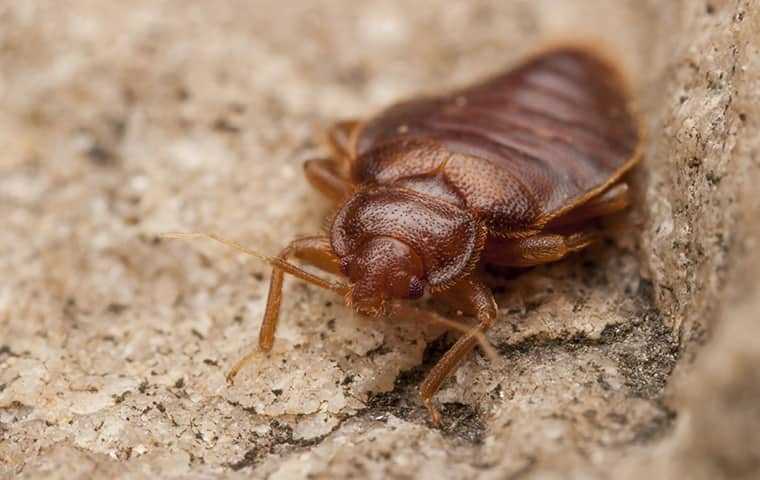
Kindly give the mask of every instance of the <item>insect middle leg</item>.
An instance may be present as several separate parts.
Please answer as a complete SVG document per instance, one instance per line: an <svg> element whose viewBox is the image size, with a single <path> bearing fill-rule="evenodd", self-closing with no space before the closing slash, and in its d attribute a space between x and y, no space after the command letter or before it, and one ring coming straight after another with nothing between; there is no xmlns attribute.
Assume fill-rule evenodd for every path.
<svg viewBox="0 0 760 480"><path fill-rule="evenodd" d="M542 233L523 239L499 239L491 241L484 252L483 258L486 262L507 267L528 267L556 261L561 259L573 252L581 250L598 239L598 234L588 230L579 230L572 233ZM628 207L631 201L630 190L627 183L620 183L599 196L549 223L546 229L565 232L570 231L590 220L618 212Z"/></svg>
<svg viewBox="0 0 760 480"><path fill-rule="evenodd" d="M543 233L522 239L506 239L492 240L487 247L483 254L483 260L488 263L509 267L529 267L552 262L560 260L569 254L583 249L598 240L598 234L591 231L583 231L569 234Z"/></svg>
<svg viewBox="0 0 760 480"><path fill-rule="evenodd" d="M328 237L306 237L291 242L280 254L278 258L285 261L292 256L329 273L340 274L340 266L339 259L333 254ZM272 349L279 316L285 270L274 264L272 273L265 312L259 334L258 346L261 351L267 352ZM344 285L330 282L304 272L298 276L302 279L321 287L345 294L347 289ZM237 374L254 356L256 352L252 351L237 361L227 375L228 380L232 381ZM294 274L293 270L287 273Z"/></svg>
<svg viewBox="0 0 760 480"><path fill-rule="evenodd" d="M470 351L479 343L479 339L493 324L497 316L497 307L492 293L489 288L480 281L471 277L467 277L449 290L439 295L446 297L454 303L462 305L468 313L473 313L479 323L471 332L463 334L430 371L420 387L421 400L430 412L432 421L436 425L440 423L441 415L433 403L432 399L447 376L456 369Z"/></svg>

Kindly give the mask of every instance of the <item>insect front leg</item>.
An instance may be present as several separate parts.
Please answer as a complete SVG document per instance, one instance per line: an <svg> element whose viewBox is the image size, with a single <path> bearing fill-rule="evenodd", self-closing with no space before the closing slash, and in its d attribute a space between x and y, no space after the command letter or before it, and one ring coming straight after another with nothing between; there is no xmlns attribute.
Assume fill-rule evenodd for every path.
<svg viewBox="0 0 760 480"><path fill-rule="evenodd" d="M484 332L490 328L496 319L497 315L497 306L492 293L489 288L480 281L471 277L466 277L453 287L440 295L446 297L465 308L468 313L472 313L476 317L478 324L474 329L460 337L457 341L435 365L420 386L420 394L422 402L430 412L432 422L436 425L440 423L441 415L433 403L433 397L437 392L445 378L456 369L470 351L479 343L479 339L483 337Z"/></svg>
<svg viewBox="0 0 760 480"><path fill-rule="evenodd" d="M267 353L272 349L278 321L282 297L284 274L289 273L301 279L325 289L330 289L344 296L348 288L344 284L330 282L296 268L288 268L287 259L291 257L295 257L326 272L334 274L340 274L340 260L333 254L328 237L307 237L293 241L283 250L277 258L280 262L273 265L272 273L265 312L259 334L258 349ZM227 375L228 381L232 382L237 374L255 355L254 349L235 364Z"/></svg>

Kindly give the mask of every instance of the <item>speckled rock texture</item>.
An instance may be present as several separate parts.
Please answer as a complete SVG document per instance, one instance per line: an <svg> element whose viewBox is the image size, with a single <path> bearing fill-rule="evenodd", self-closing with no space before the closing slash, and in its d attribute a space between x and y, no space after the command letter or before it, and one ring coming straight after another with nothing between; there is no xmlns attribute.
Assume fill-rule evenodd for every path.
<svg viewBox="0 0 760 480"><path fill-rule="evenodd" d="M760 256L758 249L760 206L760 4L755 0L414 1L393 0L253 1L140 0L0 1L0 478L104 478L474 478L627 478L760 479ZM632 177L637 206L629 213L608 221L608 240L564 262L498 280L499 324L487 335L499 358L476 353L441 390L445 423L434 429L417 397L417 384L456 336L411 317L386 322L356 317L334 295L288 280L279 336L272 355L259 355L229 388L224 372L255 343L270 275L266 266L210 243L158 240L157 234L169 231L214 231L271 254L296 235L317 232L333 207L307 186L300 163L322 149L314 139L333 119L369 115L391 102L422 92L439 92L507 67L535 48L565 39L584 39L613 53L629 73L647 132L645 161Z"/></svg>

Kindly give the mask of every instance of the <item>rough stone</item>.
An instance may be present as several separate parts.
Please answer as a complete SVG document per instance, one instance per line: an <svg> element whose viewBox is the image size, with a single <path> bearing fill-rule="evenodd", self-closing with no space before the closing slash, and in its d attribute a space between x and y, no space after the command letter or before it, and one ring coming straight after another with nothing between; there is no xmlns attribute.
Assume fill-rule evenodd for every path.
<svg viewBox="0 0 760 480"><path fill-rule="evenodd" d="M15 478L580 478L756 478L760 475L759 342L758 310L760 182L760 7L755 0L570 2L473 0L466 2L381 0L231 1L214 4L193 0L110 2L38 0L0 3L0 325L0 477ZM434 429L417 398L417 384L456 337L413 316L386 323L357 317L332 295L293 281L288 282L275 352L257 357L229 387L224 372L253 345L264 308L268 277L267 267L213 244L159 240L157 234L169 231L213 231L271 254L296 235L317 232L332 206L308 188L299 168L304 158L322 153L315 137L333 119L368 115L401 97L458 86L506 67L534 49L565 39L584 39L612 52L629 74L647 134L644 164L632 177L637 203L630 213L607 221L608 240L562 263L515 274L494 274L501 320L488 336L499 358L476 353L441 390L445 423Z"/></svg>

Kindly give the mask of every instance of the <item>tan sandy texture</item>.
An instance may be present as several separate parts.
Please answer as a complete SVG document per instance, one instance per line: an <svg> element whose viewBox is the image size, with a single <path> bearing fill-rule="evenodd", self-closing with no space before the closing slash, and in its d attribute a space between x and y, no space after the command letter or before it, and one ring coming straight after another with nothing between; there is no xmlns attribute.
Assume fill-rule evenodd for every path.
<svg viewBox="0 0 760 480"><path fill-rule="evenodd" d="M418 1L393 0L255 1L139 0L0 0L0 475L9 478L531 478L760 478L760 340L757 244L760 126L760 6L756 0ZM159 231L215 231L271 254L294 236L318 231L331 206L308 187L299 169L303 159L320 151L312 138L333 119L366 115L401 97L460 85L510 65L532 49L559 38L586 38L618 56L630 75L648 135L644 166L633 176L637 207L628 215L609 221L610 240L565 262L518 275L497 290L502 319L488 336L500 355L496 362L476 353L440 391L446 419L441 429L431 428L415 387L453 338L412 318L384 323L356 317L334 295L289 281L275 353L246 368L233 388L225 386L224 371L256 340L269 276L267 267L207 242L157 241Z"/></svg>

